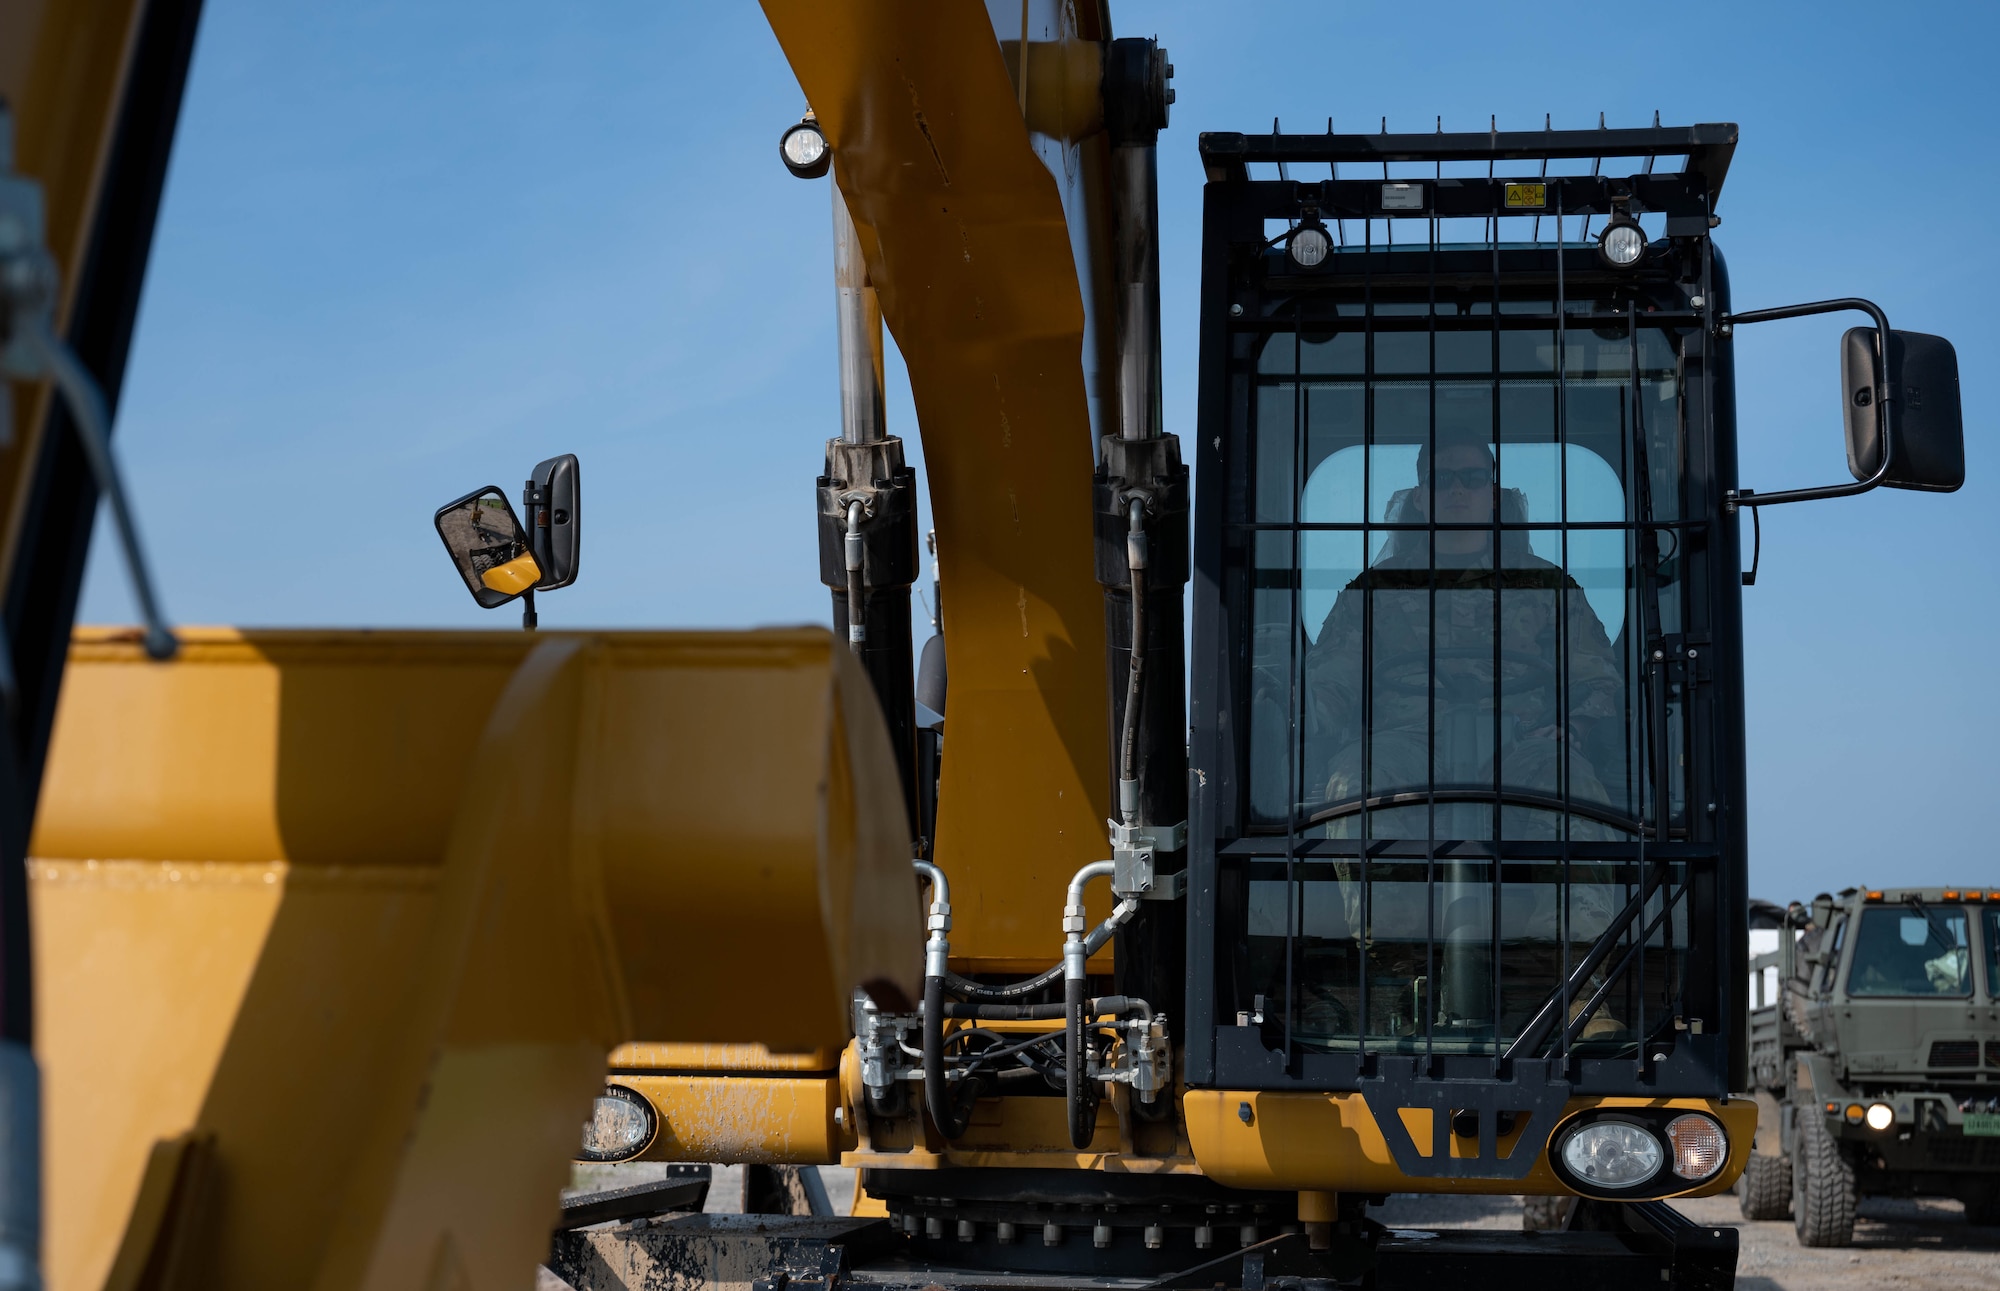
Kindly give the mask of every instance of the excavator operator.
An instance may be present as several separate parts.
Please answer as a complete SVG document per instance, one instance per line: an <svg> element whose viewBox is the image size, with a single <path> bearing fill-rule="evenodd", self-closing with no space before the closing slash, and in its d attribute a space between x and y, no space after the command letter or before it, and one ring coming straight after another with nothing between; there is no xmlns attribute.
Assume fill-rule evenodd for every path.
<svg viewBox="0 0 2000 1291"><path fill-rule="evenodd" d="M1419 450L1416 486L1395 495L1387 511L1392 523L1424 524L1434 488L1438 525L1463 527L1392 531L1379 559L1339 594L1305 663L1311 726L1322 734L1308 745L1308 784L1313 783L1313 744L1318 744L1328 802L1437 788L1493 788L1496 700L1502 790L1555 800L1562 793L1563 745L1568 743L1568 795L1573 799L1610 804L1594 763L1617 755L1623 690L1610 640L1579 585L1557 566L1531 553L1524 530L1493 531L1496 497L1502 522L1525 522L1525 505L1516 491L1497 488L1495 456L1484 439L1461 433ZM1491 808L1483 802L1439 803L1435 828L1426 823L1424 804L1377 812L1373 836L1479 839L1492 836ZM1535 807L1504 805L1501 831L1509 838L1556 838L1560 813ZM1372 783L1364 786L1363 626L1368 633L1374 686L1367 762ZM1573 839L1609 838L1608 827L1579 817L1571 822ZM1329 822L1329 837L1358 837L1359 812ZM1562 726L1559 683L1567 671L1567 730ZM1497 623L1499 686L1494 686Z"/></svg>

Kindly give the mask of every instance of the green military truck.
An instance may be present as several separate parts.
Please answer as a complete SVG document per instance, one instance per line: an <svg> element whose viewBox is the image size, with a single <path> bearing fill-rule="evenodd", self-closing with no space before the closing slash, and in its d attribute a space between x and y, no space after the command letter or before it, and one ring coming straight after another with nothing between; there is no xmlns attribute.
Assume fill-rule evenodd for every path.
<svg viewBox="0 0 2000 1291"><path fill-rule="evenodd" d="M1957 1197L1964 1202L1968 1223L2000 1224L2000 889L1893 888L1848 890L1784 909L1756 902L1751 911L1750 1074L1761 1112L1755 1151L1737 1186L1743 1216L1756 1221L1792 1216L1802 1246L1841 1246L1852 1239L1858 1197L1869 1195Z"/></svg>

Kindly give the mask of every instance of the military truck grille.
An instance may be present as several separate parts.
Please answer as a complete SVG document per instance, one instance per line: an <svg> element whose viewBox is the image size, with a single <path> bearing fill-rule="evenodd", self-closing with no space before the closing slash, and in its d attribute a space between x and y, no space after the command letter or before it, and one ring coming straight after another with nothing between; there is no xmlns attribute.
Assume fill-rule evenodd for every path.
<svg viewBox="0 0 2000 1291"><path fill-rule="evenodd" d="M1979 1065L1979 1042L1972 1040L1936 1040L1931 1047L1927 1066L1934 1068L1954 1068L1975 1067ZM1989 1045L1989 1061L1991 1061L1994 1046Z"/></svg>

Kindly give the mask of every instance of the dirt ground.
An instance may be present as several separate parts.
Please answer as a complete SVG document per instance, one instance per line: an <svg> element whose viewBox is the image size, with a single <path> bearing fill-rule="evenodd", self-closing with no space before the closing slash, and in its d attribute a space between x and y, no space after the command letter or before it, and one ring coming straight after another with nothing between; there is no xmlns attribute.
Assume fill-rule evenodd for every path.
<svg viewBox="0 0 2000 1291"><path fill-rule="evenodd" d="M1703 1224L1735 1226L1741 1232L1737 1291L1877 1291L1884 1288L1923 1288L1927 1291L1964 1291L2000 1289L2000 1228L1969 1228L1958 1202L1875 1199L1863 1201L1853 1247L1842 1249L1808 1249L1798 1246L1790 1221L1749 1222L1742 1219L1734 1196L1674 1203L1688 1217ZM1398 1196L1372 1214L1395 1227L1514 1228L1520 1223L1519 1202L1512 1198L1430 1198Z"/></svg>
<svg viewBox="0 0 2000 1291"><path fill-rule="evenodd" d="M1742 1219L1733 1195L1718 1198L1676 1203L1677 1208L1701 1224L1734 1226L1742 1232L1737 1284L1738 1291L1885 1291L1889 1288L1922 1288L1926 1291L2000 1291L2000 1228L1968 1227L1959 1203L1947 1201L1864 1200L1852 1248L1809 1250L1798 1245L1790 1221L1748 1222ZM1509 1198L1396 1196L1370 1213L1393 1228L1518 1228L1522 1219L1519 1199ZM664 1174L664 1167L578 1167L577 1186L589 1190L641 1182ZM741 1187L738 1167L717 1167L707 1209L716 1214L740 1209ZM827 1167L821 1171L836 1212L845 1212L853 1195L854 1171ZM561 1283L545 1273L544 1291L561 1291Z"/></svg>

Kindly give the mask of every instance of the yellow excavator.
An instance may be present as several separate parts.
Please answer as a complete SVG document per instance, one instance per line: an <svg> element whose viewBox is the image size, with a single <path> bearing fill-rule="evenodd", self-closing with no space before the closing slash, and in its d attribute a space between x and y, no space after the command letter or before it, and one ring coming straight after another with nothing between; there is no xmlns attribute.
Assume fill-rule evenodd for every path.
<svg viewBox="0 0 2000 1291"><path fill-rule="evenodd" d="M763 3L810 111L779 134L779 161L804 182L831 175L841 414L813 495L833 630L726 633L172 632L161 618L109 451L110 425L199 6L192 0L0 4L0 81L13 153L0 152L0 339L13 433L0 457L6 734L0 750L0 1285L76 1288L488 1288L553 1277L573 1287L1409 1286L1469 1274L1491 1285L1732 1284L1735 1231L1694 1225L1668 1203L1731 1188L1758 1137L1744 1066L1746 859L1741 587L1754 579L1759 509L1892 487L1948 492L1964 477L1955 355L1858 298L1737 311L1715 231L1734 125L1473 134L1205 133L1198 409L1179 435L1162 418L1157 157L1174 71L1155 40L1115 37L1104 3ZM1737 481L1732 340L1736 327L1855 310L1839 356L1850 482L1759 492ZM496 609L575 579L582 510L575 458L538 466L520 498L483 487L439 509L436 528L470 595ZM777 1181L759 1215L705 1215L674 1180L561 1204L571 1161L744 1164ZM1562 1198L1560 1232L1391 1232L1366 1209L1391 1192ZM71 632L82 553L104 493L148 623ZM926 469L919 481L882 415L883 325L908 363ZM916 489L929 493L939 631L915 660ZM858 1170L852 1214L831 1215L813 1166Z"/></svg>

